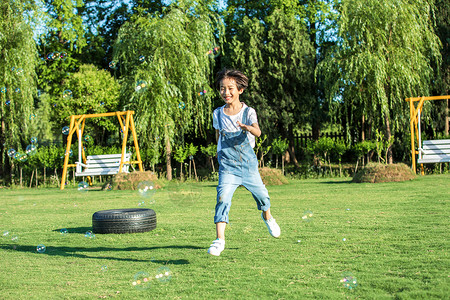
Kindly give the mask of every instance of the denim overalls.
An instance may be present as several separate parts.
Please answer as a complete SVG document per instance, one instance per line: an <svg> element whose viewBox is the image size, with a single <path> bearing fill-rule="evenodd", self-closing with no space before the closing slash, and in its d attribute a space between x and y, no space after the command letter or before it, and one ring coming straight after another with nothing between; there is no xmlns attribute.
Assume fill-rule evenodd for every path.
<svg viewBox="0 0 450 300"><path fill-rule="evenodd" d="M217 202L215 210L214 222L229 222L228 214L231 206L231 199L237 187L243 185L247 190L251 192L257 204L258 210L266 211L270 206L270 200L268 192L261 179L258 169L258 160L251 146L245 131L240 130L236 132L227 132L222 129L222 109L220 109L218 115L218 122L220 135L221 149L218 154L219 168L219 182L217 188ZM243 114L242 123L246 123L248 112L248 107L245 107Z"/></svg>

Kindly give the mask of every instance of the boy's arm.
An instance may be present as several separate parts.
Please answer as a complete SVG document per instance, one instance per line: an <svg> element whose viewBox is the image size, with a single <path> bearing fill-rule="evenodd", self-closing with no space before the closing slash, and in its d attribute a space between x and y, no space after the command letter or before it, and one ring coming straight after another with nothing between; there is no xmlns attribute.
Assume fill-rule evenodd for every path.
<svg viewBox="0 0 450 300"><path fill-rule="evenodd" d="M237 121L238 126L243 130L246 131L250 132L253 135L257 137L260 137L261 133L261 131L259 127L258 123L254 123L251 125L247 125L240 123L242 122Z"/></svg>
<svg viewBox="0 0 450 300"><path fill-rule="evenodd" d="M218 142L219 138L219 134L220 134L218 129L216 129L216 142Z"/></svg>

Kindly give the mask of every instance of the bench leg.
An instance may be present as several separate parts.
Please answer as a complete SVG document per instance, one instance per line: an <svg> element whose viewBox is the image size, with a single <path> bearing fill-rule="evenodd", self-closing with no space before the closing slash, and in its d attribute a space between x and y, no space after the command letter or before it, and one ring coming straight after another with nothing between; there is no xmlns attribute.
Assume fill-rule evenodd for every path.
<svg viewBox="0 0 450 300"><path fill-rule="evenodd" d="M419 165L421 166L421 175L424 175L424 169L423 164Z"/></svg>

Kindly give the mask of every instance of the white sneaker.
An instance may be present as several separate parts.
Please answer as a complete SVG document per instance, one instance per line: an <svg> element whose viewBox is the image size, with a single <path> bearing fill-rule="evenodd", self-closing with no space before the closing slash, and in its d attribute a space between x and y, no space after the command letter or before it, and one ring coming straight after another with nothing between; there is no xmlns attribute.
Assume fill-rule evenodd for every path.
<svg viewBox="0 0 450 300"><path fill-rule="evenodd" d="M262 212L261 217L265 223L268 229L270 234L274 237L277 238L280 236L281 232L279 225L278 225L273 217L270 218L272 219L266 220L265 220Z"/></svg>
<svg viewBox="0 0 450 300"><path fill-rule="evenodd" d="M210 254L216 256L220 256L221 252L224 250L225 244L225 240L217 239L213 241L208 250L208 254Z"/></svg>

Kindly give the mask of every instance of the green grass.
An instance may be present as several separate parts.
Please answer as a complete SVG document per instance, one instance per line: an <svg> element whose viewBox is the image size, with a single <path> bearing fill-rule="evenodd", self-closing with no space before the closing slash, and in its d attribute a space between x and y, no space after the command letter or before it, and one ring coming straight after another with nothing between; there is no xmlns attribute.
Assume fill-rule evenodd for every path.
<svg viewBox="0 0 450 300"><path fill-rule="evenodd" d="M194 193L194 200L179 192L158 190L155 196L156 203L151 206L157 213L158 224L156 229L146 233L114 235L96 235L95 239L86 239L83 234L92 227L91 217L95 211L107 209L137 207L139 196L134 191L90 191L82 194L75 189L32 189L16 190L0 189L0 231L9 230L9 236L0 236L0 299L66 299L107 298L128 299L149 298L172 299L347 299L415 299L446 298L450 295L449 232L450 175L419 176L415 181L393 183L363 184L350 183L350 179L328 179L293 181L288 185L268 187L272 200L272 212L283 230L280 240L270 237L250 194L243 187L236 191L226 233L227 241L226 248L220 257L211 257L205 252L215 236L213 213L215 202L215 183L193 183L184 185L185 189ZM161 266L168 266L173 274L171 280L165 284L152 279L149 288L143 291L135 289L131 283L134 275L141 270L152 274ZM340 282L343 273L350 270L357 279L357 287L351 290L344 288ZM309 209L314 213L312 222L301 221L303 212ZM48 249L42 254L36 252L37 244L44 244ZM66 227L70 233L64 236L58 231ZM10 241L13 235L19 236L17 242ZM100 270L106 264L107 271Z"/></svg>

